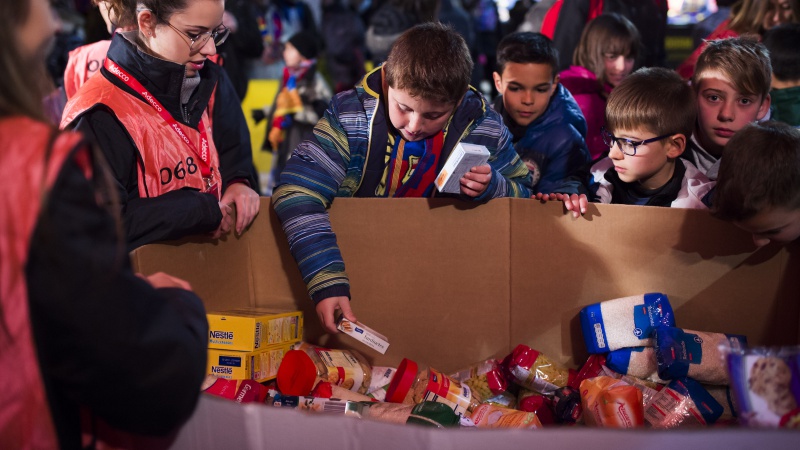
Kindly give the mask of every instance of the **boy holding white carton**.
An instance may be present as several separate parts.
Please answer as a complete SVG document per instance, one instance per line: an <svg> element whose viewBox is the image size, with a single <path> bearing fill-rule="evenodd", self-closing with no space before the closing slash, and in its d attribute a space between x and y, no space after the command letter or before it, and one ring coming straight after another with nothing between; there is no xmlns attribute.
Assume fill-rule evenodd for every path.
<svg viewBox="0 0 800 450"><path fill-rule="evenodd" d="M460 142L485 146L490 154L485 164L470 167L458 181L460 199L482 202L499 197L531 197L532 182L530 172L514 150L510 134L498 113L492 110L481 94L469 85L473 65L469 49L461 36L452 29L438 23L425 23L407 30L396 40L385 64L369 73L355 89L338 94L314 129L313 135L296 148L281 175L272 197L273 204L318 315L327 331L337 333L334 311L340 310L348 321L358 322L350 307L350 285L327 211L335 197L428 197L436 194L435 183L445 162Z"/></svg>

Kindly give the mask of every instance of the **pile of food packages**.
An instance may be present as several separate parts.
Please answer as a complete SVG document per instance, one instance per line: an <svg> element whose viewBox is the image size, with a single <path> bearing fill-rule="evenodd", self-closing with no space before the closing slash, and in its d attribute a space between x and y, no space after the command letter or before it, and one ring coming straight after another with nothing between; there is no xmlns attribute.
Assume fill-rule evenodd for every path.
<svg viewBox="0 0 800 450"><path fill-rule="evenodd" d="M408 423L438 427L537 428L572 425L618 428L649 427L659 429L705 426L747 426L800 428L800 347L770 348L748 348L745 336L678 328L667 295L652 293L606 301L587 306L580 313L580 321L589 357L578 371L565 367L528 345L519 345L502 359L485 359L452 373L444 373L431 366L406 358L396 367L372 367L358 351L324 348L301 341L282 354L275 379L268 381L225 379L209 374L203 392L241 402L258 402L274 406L398 423Z"/></svg>

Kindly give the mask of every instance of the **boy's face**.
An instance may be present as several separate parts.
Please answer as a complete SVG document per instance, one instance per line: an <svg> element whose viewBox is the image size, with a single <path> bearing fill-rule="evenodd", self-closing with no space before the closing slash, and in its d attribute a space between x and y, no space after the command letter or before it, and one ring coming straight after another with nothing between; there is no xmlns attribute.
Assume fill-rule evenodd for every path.
<svg viewBox="0 0 800 450"><path fill-rule="evenodd" d="M389 116L391 122L395 129L399 131L405 141L418 141L432 136L441 131L456 107L455 103L441 103L412 96L407 91L388 87L387 92Z"/></svg>
<svg viewBox="0 0 800 450"><path fill-rule="evenodd" d="M510 117L517 125L526 126L540 117L545 111L558 85L558 75L554 77L552 67L546 64L508 62L501 74L494 72L493 77L498 92L502 94L504 107Z"/></svg>
<svg viewBox="0 0 800 450"><path fill-rule="evenodd" d="M797 240L800 236L800 209L788 209L784 207L771 207L763 210L754 216L746 220L734 222L736 226L752 234L754 242L759 247L767 244L770 242L775 242L785 244Z"/></svg>
<svg viewBox="0 0 800 450"><path fill-rule="evenodd" d="M685 138L681 133L665 139L637 146L634 156L626 155L620 148L619 144L615 144L610 148L609 157L612 161L618 176L623 182L630 183L637 182L646 189L657 189L666 184L672 176L675 165L667 163L670 158L676 158L682 153L685 146ZM633 141L643 141L657 136L645 128L629 130L621 129L612 131L615 137L629 139Z"/></svg>
<svg viewBox="0 0 800 450"><path fill-rule="evenodd" d="M769 110L770 102L769 94L764 98L758 95L739 93L728 77L719 71L706 71L699 76L699 81L696 87L698 107L698 137L706 150L717 156L721 156L723 147L733 135L737 131L747 124L762 119Z"/></svg>

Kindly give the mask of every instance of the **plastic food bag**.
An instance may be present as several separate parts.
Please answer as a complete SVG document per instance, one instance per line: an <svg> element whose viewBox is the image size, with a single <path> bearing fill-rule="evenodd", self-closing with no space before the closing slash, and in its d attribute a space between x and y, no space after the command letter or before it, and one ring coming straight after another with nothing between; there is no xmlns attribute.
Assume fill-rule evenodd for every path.
<svg viewBox="0 0 800 450"><path fill-rule="evenodd" d="M448 376L452 379L468 386L478 401L483 402L506 391L508 387L508 383L505 378L501 369L496 360L492 359L489 359L479 362Z"/></svg>
<svg viewBox="0 0 800 450"><path fill-rule="evenodd" d="M647 294L621 298L606 301L587 306L580 311L580 319L584 340L589 353L604 353L626 347L654 346L651 336L654 329L659 326L675 326L673 311L666 295L659 293L649 293Z"/></svg>
<svg viewBox="0 0 800 450"><path fill-rule="evenodd" d="M662 380L658 375L658 366L655 349L654 347L633 347L616 350L611 352L606 355L606 363L607 367L621 374L629 375L638 378L663 384L667 384L670 380Z"/></svg>
<svg viewBox="0 0 800 450"><path fill-rule="evenodd" d="M614 428L631 428L643 426L644 422L643 401L642 391L624 382L610 377L601 376L581 382L580 390L583 407L583 416L587 425L591 425Z"/></svg>
<svg viewBox="0 0 800 450"><path fill-rule="evenodd" d="M740 349L746 347L746 340L745 336L693 331L670 327L661 327L656 330L656 353L659 377L666 380L677 379L688 377L703 383L724 385L728 385L728 375L723 352L729 349Z"/></svg>
<svg viewBox="0 0 800 450"><path fill-rule="evenodd" d="M552 394L556 389L566 386L570 380L570 371L556 363L541 353L524 345L518 345L511 354L504 359L503 363L512 380L517 384L528 389L544 394Z"/></svg>
<svg viewBox="0 0 800 450"><path fill-rule="evenodd" d="M739 407L741 421L744 425L756 427L773 427L800 428L800 347L786 347L782 348L733 349L727 356L727 367L730 375L731 387Z"/></svg>
<svg viewBox="0 0 800 450"><path fill-rule="evenodd" d="M654 397L645 410L645 420L655 428L675 428L680 426L705 425L713 424L722 416L724 408L700 383L688 378L672 381Z"/></svg>

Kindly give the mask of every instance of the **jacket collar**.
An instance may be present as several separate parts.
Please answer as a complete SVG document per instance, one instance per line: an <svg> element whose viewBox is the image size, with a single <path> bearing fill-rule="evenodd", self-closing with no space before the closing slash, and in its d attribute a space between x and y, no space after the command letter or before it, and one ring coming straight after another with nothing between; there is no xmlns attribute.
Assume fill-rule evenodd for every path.
<svg viewBox="0 0 800 450"><path fill-rule="evenodd" d="M108 53L108 57L124 69L141 83L166 109L176 120L192 127L196 127L202 116L203 112L206 108L219 78L219 67L208 61L200 72L201 82L190 98L186 108L188 116L184 114L180 99L181 91L185 76L185 66L158 58L143 51L136 43L138 30L114 34ZM110 74L103 68L102 72L112 83L144 101L142 96L126 85L114 75Z"/></svg>

